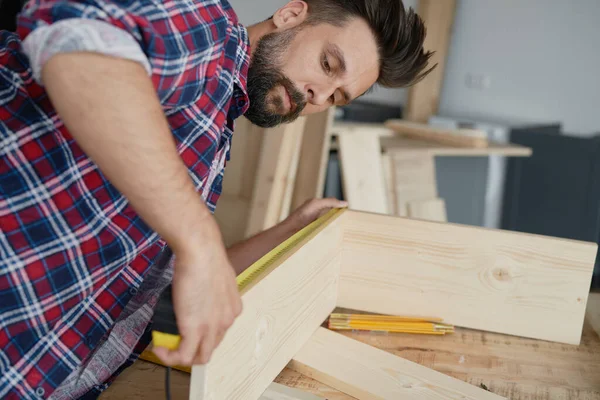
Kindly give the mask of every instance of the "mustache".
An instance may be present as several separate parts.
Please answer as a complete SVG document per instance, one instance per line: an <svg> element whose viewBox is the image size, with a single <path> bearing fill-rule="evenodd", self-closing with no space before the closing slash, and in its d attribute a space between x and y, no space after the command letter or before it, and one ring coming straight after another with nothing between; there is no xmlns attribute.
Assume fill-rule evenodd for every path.
<svg viewBox="0 0 600 400"><path fill-rule="evenodd" d="M269 128L296 120L305 108L307 103L306 97L296 86L291 80L280 71L273 67L263 68L255 64L251 65L248 77L248 93L250 100L250 107L245 116L254 124L265 128ZM295 106L294 110L282 115L269 111L267 104L267 96L270 90L280 85L283 86L290 96L291 101ZM284 100L278 97L274 102L281 102Z"/></svg>

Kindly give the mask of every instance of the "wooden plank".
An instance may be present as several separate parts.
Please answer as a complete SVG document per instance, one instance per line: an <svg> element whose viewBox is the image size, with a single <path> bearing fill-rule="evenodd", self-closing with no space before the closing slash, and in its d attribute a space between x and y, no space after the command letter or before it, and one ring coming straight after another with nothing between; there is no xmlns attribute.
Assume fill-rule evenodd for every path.
<svg viewBox="0 0 600 400"><path fill-rule="evenodd" d="M227 162L224 174L223 188L222 192L224 197L234 196L250 200L252 197L254 182L264 133L264 129L254 125L244 117L240 117L236 122L235 131L232 141L232 146L230 152L230 160Z"/></svg>
<svg viewBox="0 0 600 400"><path fill-rule="evenodd" d="M449 47L456 4L456 0L418 0L418 14L424 21L427 30L424 45L425 50L435 52L430 59L430 65L438 65L435 69L420 82L409 88L407 103L404 113L404 119L426 123L430 116L437 114L440 95L443 81L445 65Z"/></svg>
<svg viewBox="0 0 600 400"><path fill-rule="evenodd" d="M292 369L332 386L361 400L386 400L395 399L418 400L427 399L494 400L503 398L492 393L373 347L351 339L324 328L319 328L297 354L289 365Z"/></svg>
<svg viewBox="0 0 600 400"><path fill-rule="evenodd" d="M323 398L312 394L308 393L276 383L271 383L267 389L262 395L259 400L324 400Z"/></svg>
<svg viewBox="0 0 600 400"><path fill-rule="evenodd" d="M211 360L205 367L205 382L199 382L197 365L192 368L192 379L189 399L200 400L256 400L335 307L340 264L341 226L335 216L292 252L272 265L263 278L242 292L243 310L214 352ZM198 390L203 385L205 392Z"/></svg>
<svg viewBox="0 0 600 400"><path fill-rule="evenodd" d="M428 220L431 221L446 222L447 220L445 201L439 197L435 199L411 201L407 203L407 209L408 217L416 219Z"/></svg>
<svg viewBox="0 0 600 400"><path fill-rule="evenodd" d="M344 248L338 302L340 307L397 315L423 315L442 318L450 324L489 331L579 345L587 298L597 249L597 244L513 232L400 218L348 211L344 216Z"/></svg>
<svg viewBox="0 0 600 400"><path fill-rule="evenodd" d="M290 212L295 210L291 208L297 175L299 167L300 156L302 145L306 122L306 117L301 117L296 121L294 123L294 128L292 132L294 136L294 142L292 145L292 156L288 170L285 183L283 197L281 201L281 207L277 222L280 222L289 216Z"/></svg>
<svg viewBox="0 0 600 400"><path fill-rule="evenodd" d="M442 145L430 142L399 137L386 137L381 139L382 148L386 151L391 153L396 152L422 154L437 156L453 156L476 157L496 155L515 157L526 157L531 156L532 152L531 148L514 144L503 144L492 141L488 142L488 147L480 148L473 148L449 146Z"/></svg>
<svg viewBox="0 0 600 400"><path fill-rule="evenodd" d="M403 216L407 215L408 202L415 201L426 200L438 197L434 157L420 154L396 152L391 154L394 174L396 206L398 211L398 215Z"/></svg>
<svg viewBox="0 0 600 400"><path fill-rule="evenodd" d="M389 153L383 153L381 156L382 166L386 195L387 209L387 213L391 215L399 215L397 211L396 189L395 186L395 177L393 163L392 159Z"/></svg>
<svg viewBox="0 0 600 400"><path fill-rule="evenodd" d="M342 176L342 184L345 198L348 202L350 208L354 210L374 212L383 214L387 213L387 206L383 168L381 160L381 149L378 134L359 128L350 128L346 130L336 130L338 137Z"/></svg>
<svg viewBox="0 0 600 400"><path fill-rule="evenodd" d="M220 198L214 215L222 234L226 248L245 239L246 224L248 219L249 201L243 198L225 194Z"/></svg>
<svg viewBox="0 0 600 400"><path fill-rule="evenodd" d="M400 334L383 334L366 332L347 332L343 335L366 344L477 386L484 385L494 393L515 400L600 400L600 383L597 376L600 366L600 332L593 329L594 315L600 315L600 293L590 293L588 303L581 344L576 346L460 328L452 335L439 336ZM103 400L138 399L164 399L164 367L138 361L118 376L115 382L99 397ZM286 368L277 377L275 381L330 400L354 400L352 396L340 392L307 376ZM172 395L174 399L183 399L189 394L189 375L173 371L171 377Z"/></svg>
<svg viewBox="0 0 600 400"><path fill-rule="evenodd" d="M430 125L401 120L393 119L385 122L385 126L393 130L397 133L406 138L413 139L458 147L477 148L484 148L488 147L487 135L485 131L472 129L447 129Z"/></svg>
<svg viewBox="0 0 600 400"><path fill-rule="evenodd" d="M331 128L336 108L332 107L325 111L320 113L307 116L300 153L300 158L292 198L291 209L294 210L301 206L305 201L315 198L320 198L323 196L324 184L327 162L329 155L329 145L331 141Z"/></svg>
<svg viewBox="0 0 600 400"><path fill-rule="evenodd" d="M249 237L273 226L278 223L287 186L293 187L293 181L287 180L291 164L294 159L294 152L297 148L298 136L302 134L301 130L295 129L304 125L304 119L300 119L291 124L287 124L265 130L262 145L248 217L245 236Z"/></svg>

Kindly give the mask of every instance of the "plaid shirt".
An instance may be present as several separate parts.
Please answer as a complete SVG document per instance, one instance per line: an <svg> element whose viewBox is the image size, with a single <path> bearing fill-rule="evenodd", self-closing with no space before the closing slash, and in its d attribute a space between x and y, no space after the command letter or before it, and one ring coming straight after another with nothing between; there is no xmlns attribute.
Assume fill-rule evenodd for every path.
<svg viewBox="0 0 600 400"><path fill-rule="evenodd" d="M34 81L28 58L24 54L21 41L39 26L70 18L88 18L106 22L132 34L150 62L153 81L182 158L198 190L213 211L221 191L224 162L228 158L234 120L247 110L246 78L249 61L247 32L238 22L233 10L224 0L123 1L85 0L76 1L32 0L19 20L18 35L0 31L0 398L43 398L49 396L82 363L110 332L116 320L144 281L153 262L167 245L141 219L73 140L53 108L43 88Z"/></svg>

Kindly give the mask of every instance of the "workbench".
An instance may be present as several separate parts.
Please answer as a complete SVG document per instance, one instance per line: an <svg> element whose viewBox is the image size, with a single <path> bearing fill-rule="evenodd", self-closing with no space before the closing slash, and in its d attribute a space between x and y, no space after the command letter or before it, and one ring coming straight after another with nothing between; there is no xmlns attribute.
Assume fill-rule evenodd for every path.
<svg viewBox="0 0 600 400"><path fill-rule="evenodd" d="M382 334L363 332L347 332L347 336L481 387L512 400L600 400L600 293L592 293L589 297L581 344L575 346L460 328L453 334L442 336L399 334ZM164 384L165 371L163 367L140 360L121 374L100 399L106 400L117 399L165 399ZM328 400L346 400L352 398L298 373L285 368L277 378L276 382L316 394ZM173 371L171 379L172 399L188 399L190 374Z"/></svg>

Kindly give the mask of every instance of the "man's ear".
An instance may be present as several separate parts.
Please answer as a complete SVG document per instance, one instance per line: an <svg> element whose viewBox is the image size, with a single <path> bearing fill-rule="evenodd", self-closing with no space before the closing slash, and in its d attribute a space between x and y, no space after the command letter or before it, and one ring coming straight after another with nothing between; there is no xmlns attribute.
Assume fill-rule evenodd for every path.
<svg viewBox="0 0 600 400"><path fill-rule="evenodd" d="M290 0L286 5L277 10L273 16L273 22L277 29L275 30L282 31L296 27L306 20L308 16L308 5L305 1L299 0Z"/></svg>

